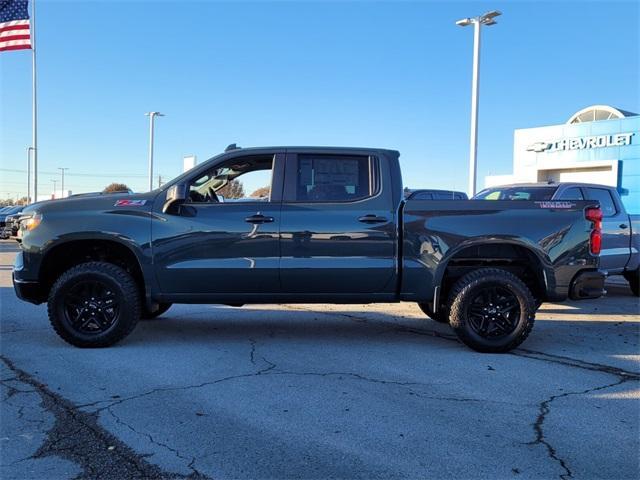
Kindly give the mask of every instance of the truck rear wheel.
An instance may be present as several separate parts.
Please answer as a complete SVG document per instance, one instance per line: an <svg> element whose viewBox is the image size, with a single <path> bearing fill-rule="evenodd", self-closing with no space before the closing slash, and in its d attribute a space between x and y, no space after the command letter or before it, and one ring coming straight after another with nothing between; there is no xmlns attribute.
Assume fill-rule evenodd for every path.
<svg viewBox="0 0 640 480"><path fill-rule="evenodd" d="M71 268L60 276L51 289L48 300L48 313L51 324L60 337L72 345L84 348L106 347L114 344L128 335L140 319L141 305L139 289L131 275L123 269L113 264L102 262L88 262Z"/></svg>
<svg viewBox="0 0 640 480"><path fill-rule="evenodd" d="M456 282L449 297L450 313L450 324L461 341L476 351L497 353L506 352L518 346L527 338L533 327L536 308L536 301L529 289L520 279L505 270L494 268L482 268L466 274Z"/></svg>
<svg viewBox="0 0 640 480"><path fill-rule="evenodd" d="M439 323L445 323L445 324L449 323L449 318L448 314L447 309L441 306L437 313L432 311L431 306L427 303L418 303L419 308L430 318L435 321Z"/></svg>

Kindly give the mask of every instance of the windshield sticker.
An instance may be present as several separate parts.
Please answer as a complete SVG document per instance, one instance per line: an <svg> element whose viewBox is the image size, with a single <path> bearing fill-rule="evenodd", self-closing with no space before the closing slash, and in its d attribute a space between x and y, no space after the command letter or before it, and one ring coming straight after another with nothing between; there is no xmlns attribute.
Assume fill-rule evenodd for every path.
<svg viewBox="0 0 640 480"><path fill-rule="evenodd" d="M127 207L136 206L141 206L145 205L146 201L147 200L130 200L124 199L126 200L119 200L113 205L117 207L121 207L125 206Z"/></svg>
<svg viewBox="0 0 640 480"><path fill-rule="evenodd" d="M565 201L538 201L537 203L540 208L559 209L569 209L573 208L577 205L571 202Z"/></svg>

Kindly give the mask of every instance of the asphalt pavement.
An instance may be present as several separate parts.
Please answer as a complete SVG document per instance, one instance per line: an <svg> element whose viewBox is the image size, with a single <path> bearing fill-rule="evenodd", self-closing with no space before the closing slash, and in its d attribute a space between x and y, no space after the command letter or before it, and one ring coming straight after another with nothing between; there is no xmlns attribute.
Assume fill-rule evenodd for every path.
<svg viewBox="0 0 640 480"><path fill-rule="evenodd" d="M45 307L18 302L11 286L11 267L18 245L0 241L0 357L2 398L0 424L0 475L1 479L134 478L255 479L306 478L458 478L525 479L640 478L640 323L638 301L623 283L611 285L606 299L543 305L530 338L511 354L493 355L473 352L457 341L448 327L427 319L414 304L347 305L259 305L237 308L214 305L175 305L161 318L140 322L133 334L112 349L83 350L66 345L49 326Z"/></svg>

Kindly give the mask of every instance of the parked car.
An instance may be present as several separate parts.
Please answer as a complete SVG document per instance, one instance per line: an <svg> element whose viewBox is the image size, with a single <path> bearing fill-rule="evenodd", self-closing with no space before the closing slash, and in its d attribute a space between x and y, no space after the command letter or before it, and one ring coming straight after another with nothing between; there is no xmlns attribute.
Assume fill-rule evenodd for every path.
<svg viewBox="0 0 640 480"><path fill-rule="evenodd" d="M577 201L587 200L598 201L603 212L602 229L602 248L600 256L600 268L607 271L609 275L623 275L628 282L634 294L640 297L640 215L631 215L627 213L618 191L615 187L596 184L564 182L560 183L542 183L506 185L488 188L478 193L473 199L500 200L535 200L544 201L548 200Z"/></svg>
<svg viewBox="0 0 640 480"><path fill-rule="evenodd" d="M479 202L404 199L398 152L392 150L303 147L232 149L182 174L159 189L146 193L70 198L27 207L21 221L23 241L12 274L17 297L36 304L46 302L52 327L65 341L80 347L107 347L129 335L140 317L158 317L174 303L222 303L236 306L248 303L330 303L417 302L427 314L450 324L462 342L481 352L505 352L521 344L531 332L538 301L593 298L602 296L605 276L598 268L601 212L596 201L554 202ZM254 175L271 180L269 201L220 202L216 193L235 179L240 181Z"/></svg>
<svg viewBox="0 0 640 480"><path fill-rule="evenodd" d="M11 216L21 211L25 207L21 205L13 206L9 208L5 208L0 214L0 239L6 239L10 238L12 230L12 225L10 224L8 226L8 219L10 223L14 219Z"/></svg>
<svg viewBox="0 0 640 480"><path fill-rule="evenodd" d="M405 189L405 198L413 200L467 200L468 198L467 194L463 192L450 190L423 189L409 190Z"/></svg>

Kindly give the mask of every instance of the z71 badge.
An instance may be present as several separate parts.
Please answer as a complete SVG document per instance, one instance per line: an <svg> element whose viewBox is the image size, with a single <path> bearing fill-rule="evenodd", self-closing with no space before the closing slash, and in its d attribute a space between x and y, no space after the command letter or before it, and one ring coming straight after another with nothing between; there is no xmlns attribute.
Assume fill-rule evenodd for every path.
<svg viewBox="0 0 640 480"><path fill-rule="evenodd" d="M113 206L120 207L142 206L146 204L146 200L136 200L124 199L122 200L118 200Z"/></svg>

